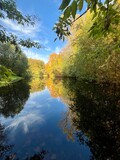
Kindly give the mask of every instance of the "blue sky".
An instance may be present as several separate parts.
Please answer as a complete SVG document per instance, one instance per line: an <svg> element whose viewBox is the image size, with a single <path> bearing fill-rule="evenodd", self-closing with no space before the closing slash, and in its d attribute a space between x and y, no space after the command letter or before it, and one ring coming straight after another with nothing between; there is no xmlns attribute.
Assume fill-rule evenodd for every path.
<svg viewBox="0 0 120 160"><path fill-rule="evenodd" d="M35 41L39 42L46 48L42 49L38 49L40 50L33 48L31 49L23 48L24 52L27 56L27 57L31 58L44 60L44 62L47 62L50 54L54 52L55 52L59 53L60 49L66 44L61 41L57 40L55 43L54 40L56 37L56 35L52 29L60 14L60 12L58 9L62 1L63 0L16 0L17 6L18 8L23 14L28 15L34 15L38 17L39 19L39 21L37 21L34 27L30 26L23 26L16 24L17 23L9 20L10 19L5 19L1 20L4 25L10 32L14 33L19 36L17 37L24 38L30 38Z"/></svg>

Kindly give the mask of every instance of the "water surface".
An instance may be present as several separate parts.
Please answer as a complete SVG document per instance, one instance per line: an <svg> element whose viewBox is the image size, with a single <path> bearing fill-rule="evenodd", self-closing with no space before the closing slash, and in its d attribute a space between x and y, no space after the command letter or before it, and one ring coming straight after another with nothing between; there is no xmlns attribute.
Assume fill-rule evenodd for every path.
<svg viewBox="0 0 120 160"><path fill-rule="evenodd" d="M0 152L0 158L4 160L8 157L15 160L20 159L20 160L31 159L59 160L88 160L93 159L104 160L111 159L116 160L120 158L120 98L120 93L118 87L114 86L101 86L90 84L84 82L80 82L68 80L47 80L43 81L34 79L29 85L27 82L22 81L15 84L6 88L5 87L0 89L0 144L1 147Z"/></svg>

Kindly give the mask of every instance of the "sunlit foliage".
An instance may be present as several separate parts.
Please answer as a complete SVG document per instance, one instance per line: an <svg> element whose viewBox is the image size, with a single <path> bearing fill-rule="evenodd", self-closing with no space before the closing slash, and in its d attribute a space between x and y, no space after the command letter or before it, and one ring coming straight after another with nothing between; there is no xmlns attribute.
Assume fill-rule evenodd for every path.
<svg viewBox="0 0 120 160"><path fill-rule="evenodd" d="M29 69L31 73L32 77L34 77L43 78L43 77L45 73L45 65L43 61L42 60L38 60L29 58L28 61L29 65Z"/></svg>
<svg viewBox="0 0 120 160"><path fill-rule="evenodd" d="M120 84L120 62L119 64L120 58L120 31L119 33L120 26L114 24L112 27L114 28L113 32L110 32L105 36L99 34L97 37L91 36L90 36L88 32L92 26L94 22L92 18L93 14L90 13L90 11L86 11L88 12L76 21L74 23L71 27L70 30L71 34L72 35L67 38L67 45L63 48L58 56L61 55L62 59L61 65L62 71L61 73L62 77L74 77L80 80L80 79L84 79L90 81L95 81L99 83L103 82ZM52 65L53 60L51 58L50 61ZM53 70L54 69L52 69L51 74ZM78 15L75 16L79 17Z"/></svg>
<svg viewBox="0 0 120 160"><path fill-rule="evenodd" d="M49 58L49 60L47 64L46 65L45 70L46 68L46 72L48 76L49 77L53 78L56 77L61 77L62 71L62 56L60 54L52 53Z"/></svg>
<svg viewBox="0 0 120 160"><path fill-rule="evenodd" d="M114 25L119 25L120 23L120 17L119 13L120 9L119 1L115 0L103 0L105 1L97 0L62 0L62 3L59 9L62 11L62 15L60 16L58 21L55 25L53 29L56 33L59 39L63 39L64 40L66 36L69 36L71 32L70 31L70 25L71 27L74 23L76 21L89 11L92 13L93 13L92 18L93 20L94 18L94 22L92 25L90 29L90 33L93 35L97 35L101 34L105 36L110 32L114 32ZM79 17L76 17L76 14L79 13Z"/></svg>
<svg viewBox="0 0 120 160"><path fill-rule="evenodd" d="M29 84L30 86L30 93L32 93L44 90L45 88L45 84L44 79L41 79L37 77L38 78L32 78Z"/></svg>

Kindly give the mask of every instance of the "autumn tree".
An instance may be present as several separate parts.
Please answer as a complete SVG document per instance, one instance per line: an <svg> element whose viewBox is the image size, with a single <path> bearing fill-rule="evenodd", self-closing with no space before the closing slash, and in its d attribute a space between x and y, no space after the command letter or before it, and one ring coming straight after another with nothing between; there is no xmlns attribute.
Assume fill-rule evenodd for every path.
<svg viewBox="0 0 120 160"><path fill-rule="evenodd" d="M49 77L60 77L62 72L62 65L61 67L62 63L62 58L61 54L52 53L49 58L49 60L47 64L46 65L46 73L47 73Z"/></svg>
<svg viewBox="0 0 120 160"><path fill-rule="evenodd" d="M32 77L36 77L43 78L43 77L45 73L45 65L43 61L42 60L38 60L30 58L28 59L29 69L31 73Z"/></svg>
<svg viewBox="0 0 120 160"><path fill-rule="evenodd" d="M120 25L116 26L112 26L114 27L114 33L110 33L104 37L103 35L96 37L89 36L88 30L89 31L94 22L92 20L92 15L89 10L88 12L75 22L74 23L70 28L71 36L67 37L67 45L61 50L62 60L62 64L61 62L62 68L62 76L69 77L74 77L80 80L80 79L84 79L90 81L96 81L100 83L103 82L116 83L116 84L120 83L119 80L120 73L119 71L120 67L120 63L119 62L120 58L119 54L120 50L119 46L120 36L119 31Z"/></svg>

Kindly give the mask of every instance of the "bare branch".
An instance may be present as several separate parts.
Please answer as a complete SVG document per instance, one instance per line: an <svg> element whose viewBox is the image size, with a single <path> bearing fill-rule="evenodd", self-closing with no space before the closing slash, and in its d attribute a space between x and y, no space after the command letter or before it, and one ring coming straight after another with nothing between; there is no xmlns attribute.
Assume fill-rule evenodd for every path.
<svg viewBox="0 0 120 160"><path fill-rule="evenodd" d="M72 23L72 24L80 18L85 14L86 14L89 9L88 7L88 9L75 19Z"/></svg>

